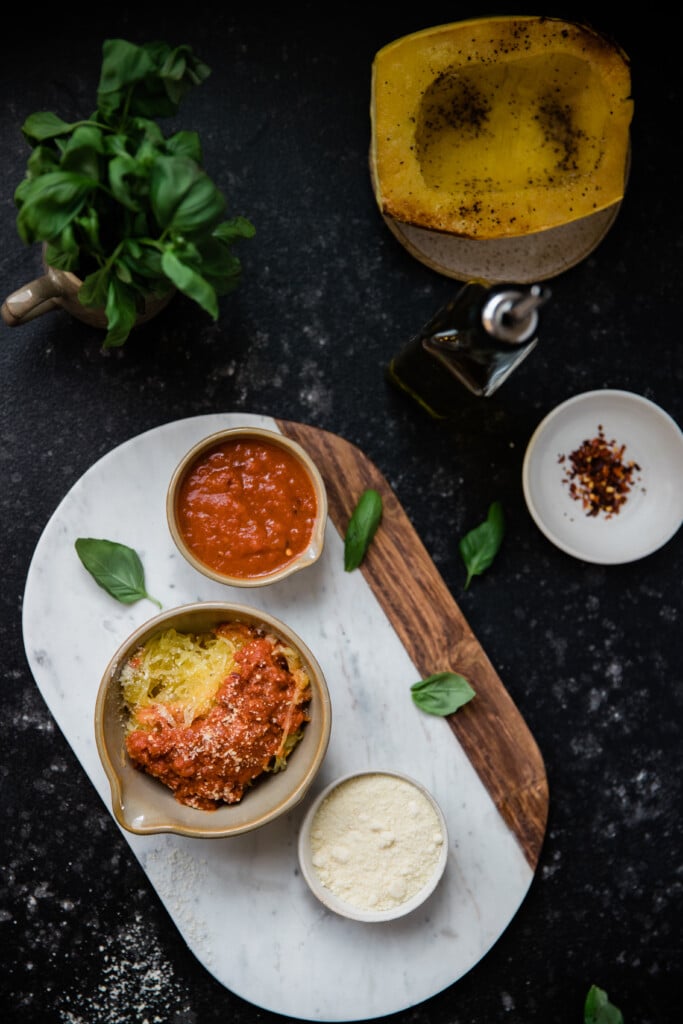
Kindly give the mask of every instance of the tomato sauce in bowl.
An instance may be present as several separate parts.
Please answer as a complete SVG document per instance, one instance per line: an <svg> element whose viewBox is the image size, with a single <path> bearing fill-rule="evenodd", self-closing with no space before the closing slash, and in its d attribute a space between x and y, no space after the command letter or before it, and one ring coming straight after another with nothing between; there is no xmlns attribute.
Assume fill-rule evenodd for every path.
<svg viewBox="0 0 683 1024"><path fill-rule="evenodd" d="M296 443L274 432L236 428L211 436L192 449L178 467L169 488L168 505L169 525L177 546L197 569L217 580L245 586L271 582L316 560L321 552L327 507L324 485L312 460Z"/></svg>

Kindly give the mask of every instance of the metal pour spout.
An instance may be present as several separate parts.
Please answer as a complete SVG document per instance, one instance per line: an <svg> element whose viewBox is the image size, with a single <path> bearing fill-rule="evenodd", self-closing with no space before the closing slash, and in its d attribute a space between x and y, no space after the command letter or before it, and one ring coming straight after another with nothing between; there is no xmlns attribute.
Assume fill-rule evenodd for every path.
<svg viewBox="0 0 683 1024"><path fill-rule="evenodd" d="M487 332L497 339L515 344L519 344L529 339L536 330L538 323L538 310L550 297L551 291L535 283L527 292L512 290L499 292L488 299L482 310L482 322Z"/></svg>

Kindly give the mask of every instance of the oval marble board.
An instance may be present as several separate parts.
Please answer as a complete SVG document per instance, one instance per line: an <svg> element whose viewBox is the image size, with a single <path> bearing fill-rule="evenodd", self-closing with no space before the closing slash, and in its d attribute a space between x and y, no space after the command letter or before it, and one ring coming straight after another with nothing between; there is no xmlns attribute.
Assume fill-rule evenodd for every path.
<svg viewBox="0 0 683 1024"><path fill-rule="evenodd" d="M463 616L385 478L357 447L330 433L305 425L253 414L224 413L173 421L130 439L97 461L70 490L46 524L29 567L23 605L23 634L28 661L44 700L107 807L111 798L94 740L93 713L100 678L117 645L158 609L145 600L129 606L118 604L88 576L73 550L79 536L104 537L136 548L144 565L147 588L166 608L197 600L223 599L260 608L286 621L312 649L325 673L332 699L332 735L322 770L308 796L288 816L255 832L229 839L197 840L166 834L146 837L121 831L193 954L222 985L260 1008L307 1021L351 1021L380 1017L416 1005L457 981L483 957L510 923L532 883L545 834L549 791L542 757L530 731ZM172 471L190 446L210 432L244 423L291 435L315 457L328 489L330 512L323 555L315 565L273 586L245 592L208 581L180 558L165 524L165 494ZM314 899L299 872L296 849L297 829L310 800L331 780L354 769L395 769L417 778L433 792L445 812L449 831L449 859L443 881L422 908L397 923L366 925L336 917ZM424 714L411 701L410 685L427 674L449 668L469 678L477 697L449 719ZM351 574L343 570L343 535L358 497L369 486L384 497L383 520L362 566Z"/></svg>

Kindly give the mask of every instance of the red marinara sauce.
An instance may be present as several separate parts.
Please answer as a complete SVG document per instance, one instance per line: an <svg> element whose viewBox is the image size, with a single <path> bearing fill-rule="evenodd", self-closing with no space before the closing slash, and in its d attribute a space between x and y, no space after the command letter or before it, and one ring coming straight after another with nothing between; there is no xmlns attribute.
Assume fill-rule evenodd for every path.
<svg viewBox="0 0 683 1024"><path fill-rule="evenodd" d="M235 439L218 445L199 457L186 474L180 486L177 501L177 523L185 542L196 558L213 570L233 577L246 579L267 575L285 566L305 550L311 541L317 512L317 501L314 487L303 465L288 451L269 441Z"/></svg>
<svg viewBox="0 0 683 1024"><path fill-rule="evenodd" d="M277 769L276 758L286 758L288 739L292 746L298 742L304 725L309 719L310 685L303 689L301 680L290 671L286 660L271 638L256 636L235 654L236 671L229 674L217 691L214 706L204 715L186 725L182 705L154 704L137 713L137 726L126 737L126 749L134 764L170 788L178 802L202 810L215 810L223 803L232 804L240 801L249 787L266 772Z"/></svg>

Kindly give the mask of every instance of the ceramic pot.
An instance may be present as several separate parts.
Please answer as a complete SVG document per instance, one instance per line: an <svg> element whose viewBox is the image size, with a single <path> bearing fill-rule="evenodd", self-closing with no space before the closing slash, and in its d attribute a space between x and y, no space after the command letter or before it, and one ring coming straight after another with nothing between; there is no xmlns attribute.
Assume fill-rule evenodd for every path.
<svg viewBox="0 0 683 1024"><path fill-rule="evenodd" d="M10 327L20 326L40 316L57 309L64 309L75 318L95 328L108 329L104 309L86 307L79 302L78 295L82 282L75 274L45 265L45 274L19 288L5 299L0 312L5 323ZM164 296L149 295L145 300L144 308L137 317L136 326L145 322L158 314L168 304L175 293L173 287Z"/></svg>

